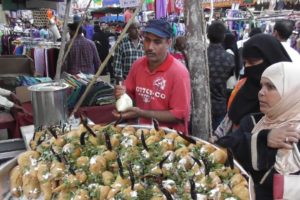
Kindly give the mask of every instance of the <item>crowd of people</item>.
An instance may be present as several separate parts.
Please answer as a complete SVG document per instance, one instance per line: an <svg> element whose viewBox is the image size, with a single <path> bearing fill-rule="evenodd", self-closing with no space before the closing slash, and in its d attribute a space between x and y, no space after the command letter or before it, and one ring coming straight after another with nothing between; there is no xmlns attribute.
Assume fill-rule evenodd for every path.
<svg viewBox="0 0 300 200"><path fill-rule="evenodd" d="M207 48L212 119L213 136L209 139L218 145L231 149L235 157L252 177L255 185L256 199L261 200L273 199L273 174L298 174L300 170L300 161L294 157L298 150L300 135L299 122L300 94L298 89L300 85L300 56L294 35L299 29L300 22L294 23L289 20L280 20L275 23L272 35L266 34L259 28L253 28L248 38L241 41L219 21L214 22L207 28L207 37L209 41ZM153 119L157 120L164 126L178 130L188 135L191 107L191 85L188 58L186 52L187 45L186 38L182 36L174 39L174 32L170 23L164 20L150 20L140 32L141 25L136 21L131 24L126 35L118 46L113 57L106 67L111 76L119 77L125 80L123 84L115 86L115 94L116 100L126 92L134 102L134 107L129 108L124 112L113 111L115 117L142 123L151 124ZM83 27L79 27L79 33L74 42L66 61L64 70L71 74L84 73L95 74L100 64L108 55L110 47L109 34L104 25L96 24L92 27L89 23L85 23ZM69 33L72 38L79 24L69 24ZM173 47L174 51L170 52Z"/></svg>

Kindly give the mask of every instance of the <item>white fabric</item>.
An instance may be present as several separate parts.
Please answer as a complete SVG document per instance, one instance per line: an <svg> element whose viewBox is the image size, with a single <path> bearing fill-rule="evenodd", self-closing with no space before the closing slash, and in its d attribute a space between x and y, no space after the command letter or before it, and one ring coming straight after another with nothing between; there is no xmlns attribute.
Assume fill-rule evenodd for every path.
<svg viewBox="0 0 300 200"><path fill-rule="evenodd" d="M288 175L284 176L284 184L283 199L286 200L295 200L295 197L299 197L299 191L295 189L296 188L294 187L299 185L299 175L293 175L287 176Z"/></svg>
<svg viewBox="0 0 300 200"><path fill-rule="evenodd" d="M281 42L281 43L287 52L290 57L292 61L293 62L299 66L300 68L300 55L296 50L291 47L290 48L290 43L286 42Z"/></svg>
<svg viewBox="0 0 300 200"><path fill-rule="evenodd" d="M261 130L279 128L291 124L300 125L300 80L299 78L300 70L299 66L293 63L289 62L281 62L272 65L263 72L262 77L268 78L274 85L279 93L281 97L280 101L273 106L266 112L264 117L259 121L253 129L252 132L254 135L259 133ZM276 171L282 174L287 174L294 173L300 171L300 161L294 157L294 150L279 149L277 152L275 166Z"/></svg>
<svg viewBox="0 0 300 200"><path fill-rule="evenodd" d="M129 108L133 106L133 103L130 97L125 93L116 101L116 107L118 112L123 112L125 111Z"/></svg>
<svg viewBox="0 0 300 200"><path fill-rule="evenodd" d="M14 106L14 103L10 101L6 98L2 96L0 96L0 106L3 106L7 108L10 108Z"/></svg>
<svg viewBox="0 0 300 200"><path fill-rule="evenodd" d="M246 38L248 39L245 39L237 41L237 45L238 49L242 48L244 45L244 43L250 38Z"/></svg>
<svg viewBox="0 0 300 200"><path fill-rule="evenodd" d="M1 88L0 89L0 95L3 96L7 96L11 95L11 91Z"/></svg>

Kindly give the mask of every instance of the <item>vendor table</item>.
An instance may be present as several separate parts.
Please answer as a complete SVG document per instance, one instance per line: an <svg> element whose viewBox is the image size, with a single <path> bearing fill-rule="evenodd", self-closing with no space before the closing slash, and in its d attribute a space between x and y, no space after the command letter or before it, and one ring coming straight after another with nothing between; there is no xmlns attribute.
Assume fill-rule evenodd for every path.
<svg viewBox="0 0 300 200"><path fill-rule="evenodd" d="M116 120L112 114L112 112L115 108L115 104L110 104L108 105L99 106L83 107L79 108L79 110L75 113L75 117L77 117L81 114L83 114L96 124L103 124L111 122L115 120ZM13 115L16 121L16 127L14 132L12 136L10 137L15 138L20 138L21 136L20 128L23 126L32 125L33 123L33 116L28 115L22 112L13 111ZM24 108L31 113L32 113L32 106L30 102L28 102L22 104L23 108Z"/></svg>

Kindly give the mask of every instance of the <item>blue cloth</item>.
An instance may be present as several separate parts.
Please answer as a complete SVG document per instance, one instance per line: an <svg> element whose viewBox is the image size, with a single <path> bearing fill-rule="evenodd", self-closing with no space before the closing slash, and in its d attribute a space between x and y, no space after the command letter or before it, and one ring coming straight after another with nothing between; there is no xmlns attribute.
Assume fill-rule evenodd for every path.
<svg viewBox="0 0 300 200"><path fill-rule="evenodd" d="M87 39L92 40L94 33L94 29L93 25L87 25L82 27L83 29L86 33L86 35L85 35Z"/></svg>
<svg viewBox="0 0 300 200"><path fill-rule="evenodd" d="M23 55L23 51L24 47L23 45L21 46L16 47L15 51L15 55Z"/></svg>

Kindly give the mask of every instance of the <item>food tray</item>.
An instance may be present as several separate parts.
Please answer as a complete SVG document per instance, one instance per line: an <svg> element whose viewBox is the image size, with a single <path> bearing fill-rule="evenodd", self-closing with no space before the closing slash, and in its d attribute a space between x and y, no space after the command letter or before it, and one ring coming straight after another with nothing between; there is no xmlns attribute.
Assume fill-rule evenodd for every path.
<svg viewBox="0 0 300 200"><path fill-rule="evenodd" d="M26 198L13 198L10 194L9 189L10 191L9 184L9 176L10 172L17 164L17 158L15 158L0 166L0 199L7 200L13 200L17 199L26 200ZM250 200L255 200L254 186L252 178L249 175L238 162L234 160L234 164L241 172L244 175L248 178L248 184L249 188ZM153 128L153 126L149 125L130 125L138 129L142 128L149 129ZM208 142L198 138L195 137L191 137L197 140L207 144L212 144ZM175 131L167 128L163 128L167 133L173 131ZM122 124L118 126L124 127L127 125L126 124ZM213 145L216 149L220 149L220 148L214 145ZM42 200L42 198L37 199Z"/></svg>

